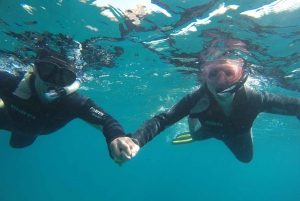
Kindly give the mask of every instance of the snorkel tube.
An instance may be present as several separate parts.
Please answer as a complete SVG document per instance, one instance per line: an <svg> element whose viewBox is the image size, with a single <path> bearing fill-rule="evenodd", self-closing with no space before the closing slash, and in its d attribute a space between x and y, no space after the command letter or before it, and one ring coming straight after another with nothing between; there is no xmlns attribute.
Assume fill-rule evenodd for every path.
<svg viewBox="0 0 300 201"><path fill-rule="evenodd" d="M81 84L81 79L77 78L74 83L68 86L64 87L53 87L55 86L48 87L47 92L45 94L45 98L50 101L60 97L63 97L68 95L74 92L79 89L79 88Z"/></svg>
<svg viewBox="0 0 300 201"><path fill-rule="evenodd" d="M222 100L223 100L228 97L235 93L238 90L242 87L247 80L247 79L249 75L250 74L246 71L245 70L241 78L235 83L229 86L227 89L223 90L224 89L220 90L216 90L217 96L219 98Z"/></svg>
<svg viewBox="0 0 300 201"><path fill-rule="evenodd" d="M70 85L64 87L50 86L48 88L46 93L45 94L45 98L50 101L60 97L63 97L68 95L78 90L80 86L84 81L83 74L83 73L81 70L76 73L77 79Z"/></svg>

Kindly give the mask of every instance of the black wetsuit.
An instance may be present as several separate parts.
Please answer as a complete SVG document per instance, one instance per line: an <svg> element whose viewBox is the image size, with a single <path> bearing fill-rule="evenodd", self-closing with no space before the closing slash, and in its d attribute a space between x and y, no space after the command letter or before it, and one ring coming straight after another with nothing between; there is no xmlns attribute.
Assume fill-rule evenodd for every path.
<svg viewBox="0 0 300 201"><path fill-rule="evenodd" d="M36 92L34 85L35 76L31 75L30 79L31 97L28 99L23 99L13 94L13 93L24 76L15 76L4 71L0 71L0 98L4 101L5 107L0 108L0 129L11 131L10 146L17 148L22 148L28 146L33 143L37 136L49 134L54 132L65 126L69 122L74 119L78 118L95 125L101 125L103 128L103 133L106 139L108 145L117 137L125 136L123 129L117 120L116 120L90 99L87 97L77 92L72 93L62 98L59 98L50 103L46 104L41 102Z"/></svg>
<svg viewBox="0 0 300 201"><path fill-rule="evenodd" d="M205 85L193 92L187 95L171 108L165 112L160 114L145 122L132 136L135 142L139 144L140 147L142 147L160 133L167 127L187 116L191 119L196 119L202 126L198 133L192 133L193 140L203 140L213 137L223 141L239 160L243 162L250 162L253 155L253 151L251 129L254 121L260 112L264 112L276 114L289 115L296 116L300 115L300 99L287 96L271 94L266 92L259 92L247 87L241 87L235 94L232 105L232 110L229 116L225 115L222 109Z"/></svg>

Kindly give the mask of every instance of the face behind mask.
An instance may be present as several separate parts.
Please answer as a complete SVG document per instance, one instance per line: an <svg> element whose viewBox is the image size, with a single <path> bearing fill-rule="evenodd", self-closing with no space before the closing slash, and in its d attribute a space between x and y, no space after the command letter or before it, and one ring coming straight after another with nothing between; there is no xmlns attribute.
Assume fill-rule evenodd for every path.
<svg viewBox="0 0 300 201"><path fill-rule="evenodd" d="M239 89L243 86L247 79L249 74L247 73L249 72L244 72L243 76L235 83L229 86L228 88L224 89L217 89L216 91L216 95L219 99L223 100L229 97L233 94Z"/></svg>
<svg viewBox="0 0 300 201"><path fill-rule="evenodd" d="M65 96L77 90L81 84L80 79L76 79L75 67L67 59L56 56L50 56L46 56L36 61L35 64L37 74L36 77L36 82L35 84L40 98L45 102L50 102L57 98Z"/></svg>
<svg viewBox="0 0 300 201"><path fill-rule="evenodd" d="M48 103L58 98L63 97L74 92L79 88L81 83L80 80L81 79L76 79L71 85L63 87L59 86L49 83L43 81L37 73L35 83L35 87L39 97L42 101L43 102Z"/></svg>
<svg viewBox="0 0 300 201"><path fill-rule="evenodd" d="M203 69L202 73L202 77L209 87L211 91L215 92L216 97L221 100L224 101L230 97L245 83L248 77L248 73L246 72L243 73L242 67L243 65L243 60L241 59L236 60L224 59L219 60L207 61Z"/></svg>

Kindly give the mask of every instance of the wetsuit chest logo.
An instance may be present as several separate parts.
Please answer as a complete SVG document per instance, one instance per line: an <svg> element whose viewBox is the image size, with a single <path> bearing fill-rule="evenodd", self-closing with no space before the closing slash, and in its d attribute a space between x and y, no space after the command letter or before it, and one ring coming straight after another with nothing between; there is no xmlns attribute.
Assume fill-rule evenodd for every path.
<svg viewBox="0 0 300 201"><path fill-rule="evenodd" d="M13 111L18 112L18 113L23 115L27 117L32 119L36 119L36 116L33 115L23 110L12 104L11 103L10 107Z"/></svg>
<svg viewBox="0 0 300 201"><path fill-rule="evenodd" d="M205 121L205 125L209 126L222 127L223 127L223 124L219 122L209 121Z"/></svg>

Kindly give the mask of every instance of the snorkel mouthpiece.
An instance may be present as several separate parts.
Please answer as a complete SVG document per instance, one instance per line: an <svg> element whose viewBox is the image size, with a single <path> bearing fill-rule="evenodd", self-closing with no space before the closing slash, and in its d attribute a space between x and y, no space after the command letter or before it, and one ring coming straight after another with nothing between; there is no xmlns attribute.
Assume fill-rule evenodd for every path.
<svg viewBox="0 0 300 201"><path fill-rule="evenodd" d="M48 87L47 92L45 94L46 99L50 101L55 99L66 95L66 90L65 92L64 88L58 88L52 87Z"/></svg>
<svg viewBox="0 0 300 201"><path fill-rule="evenodd" d="M231 90L227 91L229 89L225 89L225 90L218 93L218 91L216 95L220 100L222 100L223 101L232 95L234 92L230 91Z"/></svg>
<svg viewBox="0 0 300 201"><path fill-rule="evenodd" d="M242 77L235 83L231 85L226 89L225 90L219 89L216 90L218 98L221 98L219 99L223 100L230 96L234 93L240 88L242 87L247 80L247 79L249 75L250 74L246 71L245 71Z"/></svg>
<svg viewBox="0 0 300 201"><path fill-rule="evenodd" d="M76 79L74 83L70 85L65 87L61 87L51 86L47 88L47 92L45 94L46 99L50 101L51 101L57 98L62 97L63 97L72 93L76 91L80 87L81 81L80 79Z"/></svg>

